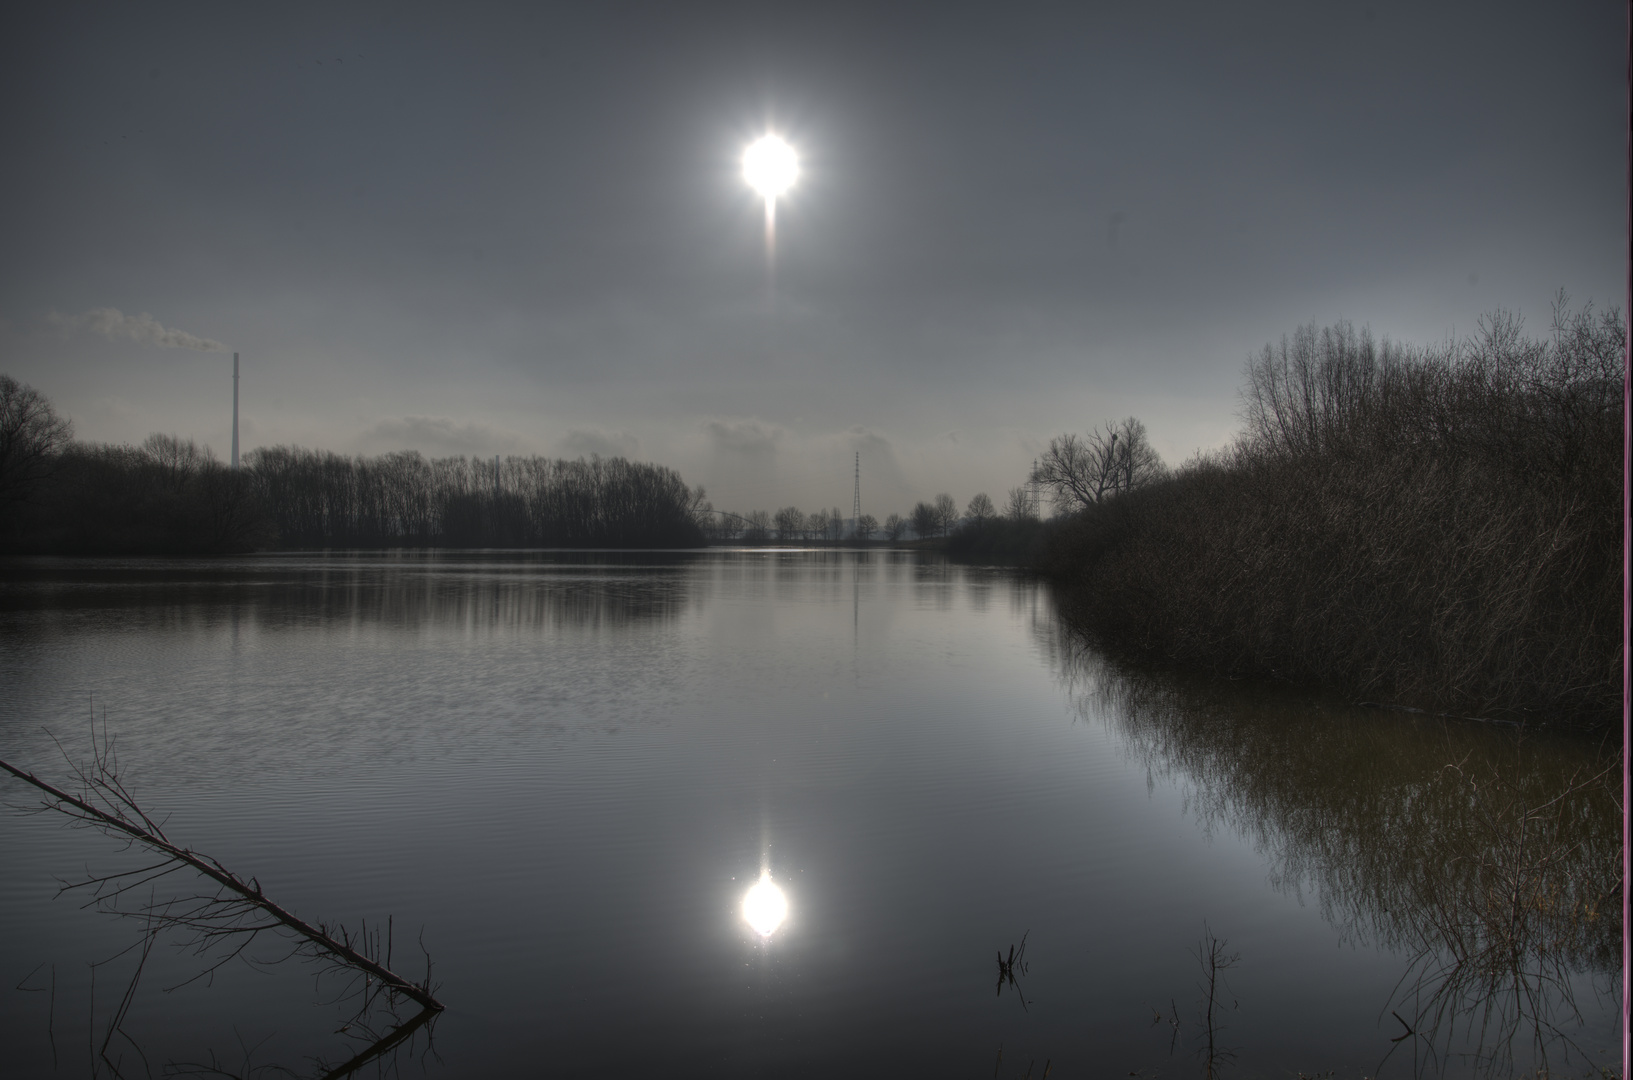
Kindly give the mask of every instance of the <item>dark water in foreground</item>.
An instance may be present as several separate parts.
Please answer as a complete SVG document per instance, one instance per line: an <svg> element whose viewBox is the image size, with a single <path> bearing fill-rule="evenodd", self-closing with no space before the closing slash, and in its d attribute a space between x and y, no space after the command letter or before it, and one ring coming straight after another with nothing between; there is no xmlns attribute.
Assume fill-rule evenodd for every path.
<svg viewBox="0 0 1633 1080"><path fill-rule="evenodd" d="M1349 709L1260 688L1133 672L1110 665L1058 626L1046 588L1007 571L955 567L908 553L721 551L680 555L467 554L268 557L242 561L17 563L0 566L0 757L59 778L65 770L42 726L83 755L91 704L116 735L126 780L178 841L218 857L309 918L393 924L396 968L423 974L422 938L448 1011L395 1062L403 1075L1014 1076L1143 1076L1201 1075L1207 1038L1196 951L1207 927L1239 958L1217 993L1215 1047L1232 1051L1224 1076L1476 1074L1519 1075L1541 1029L1556 1076L1617 1062L1619 817L1603 787L1579 783L1601 765L1594 739ZM0 820L0 1074L86 1076L134 967L135 953L89 969L137 939L137 925L54 896L56 880L127 865L111 840L11 811ZM306 1073L350 1056L340 984L297 962L258 970L236 962L174 991L202 962L161 939L107 1055L129 1076L212 1059L235 1074L277 1064ZM739 904L764 866L787 893L789 917L767 938L744 923ZM996 954L1027 934L1020 988L995 996ZM1539 1016L1580 1046L1570 1060ZM8 778L0 795L26 805L31 793Z"/></svg>

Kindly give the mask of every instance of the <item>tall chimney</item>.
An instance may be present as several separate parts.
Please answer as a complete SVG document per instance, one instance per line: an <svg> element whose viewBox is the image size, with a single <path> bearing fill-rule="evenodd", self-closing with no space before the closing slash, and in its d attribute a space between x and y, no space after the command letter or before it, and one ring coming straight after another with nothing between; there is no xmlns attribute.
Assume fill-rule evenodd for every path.
<svg viewBox="0 0 1633 1080"><path fill-rule="evenodd" d="M231 450L231 468L235 471L239 469L239 353L233 352L233 404Z"/></svg>

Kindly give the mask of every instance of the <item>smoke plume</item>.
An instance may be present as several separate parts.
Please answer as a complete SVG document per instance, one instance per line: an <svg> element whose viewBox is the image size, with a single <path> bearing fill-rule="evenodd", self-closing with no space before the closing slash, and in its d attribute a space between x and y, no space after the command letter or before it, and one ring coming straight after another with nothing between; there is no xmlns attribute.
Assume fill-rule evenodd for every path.
<svg viewBox="0 0 1633 1080"><path fill-rule="evenodd" d="M52 313L49 321L67 329L88 331L112 339L126 339L165 348L178 348L209 352L228 352L228 347L220 342L194 335L178 329L164 327L149 314L127 315L115 308L106 307L68 316Z"/></svg>

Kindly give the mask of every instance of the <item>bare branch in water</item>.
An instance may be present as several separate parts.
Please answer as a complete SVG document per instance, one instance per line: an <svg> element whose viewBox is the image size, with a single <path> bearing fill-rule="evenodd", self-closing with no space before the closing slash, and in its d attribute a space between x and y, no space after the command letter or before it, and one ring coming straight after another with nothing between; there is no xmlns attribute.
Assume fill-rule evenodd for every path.
<svg viewBox="0 0 1633 1080"><path fill-rule="evenodd" d="M52 811L65 815L78 827L91 827L130 846L140 845L160 857L134 869L62 883L58 894L81 889L91 893L86 905L143 921L138 967L109 1024L98 1055L105 1061L116 1034L135 1045L121 1026L131 1006L147 955L160 932L177 929L191 936L188 943L200 957L208 953L212 961L185 983L209 977L226 962L240 958L253 966L263 965L245 951L266 931L296 939L286 959L297 956L327 964L326 972L346 976L336 1000L349 998L361 990L361 1006L341 1031L352 1039L366 1039L370 1044L342 1065L324 1068L324 1077L344 1077L403 1044L425 1028L445 1008L434 995L428 953L424 980L416 982L391 970L392 926L351 930L341 924L309 923L265 895L257 878L243 879L216 859L171 841L159 822L143 810L121 779L113 740L93 737L92 762L76 763L63 751L79 791L75 794L1 759L0 769L43 794L36 812ZM151 897L131 911L118 906L127 893L187 868L212 883L215 889L159 901ZM377 1032L366 1019L383 998L393 1026ZM391 1005L399 994L421 1007L417 1014L404 1022ZM194 1068L222 1075L215 1063Z"/></svg>
<svg viewBox="0 0 1633 1080"><path fill-rule="evenodd" d="M997 997L1001 995L1006 984L1014 988L1024 1011L1030 1010L1017 976L1026 974L1029 966L1025 959L1026 940L1029 930L1023 936L1018 948L1012 943L1007 958L1001 950L997 954Z"/></svg>

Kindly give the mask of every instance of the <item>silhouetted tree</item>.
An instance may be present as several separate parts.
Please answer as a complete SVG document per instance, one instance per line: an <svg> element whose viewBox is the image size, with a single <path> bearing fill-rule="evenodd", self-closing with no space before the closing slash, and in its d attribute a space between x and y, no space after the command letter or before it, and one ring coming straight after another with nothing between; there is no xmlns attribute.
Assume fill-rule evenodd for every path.
<svg viewBox="0 0 1633 1080"><path fill-rule="evenodd" d="M773 517L779 541L790 542L797 541L803 538L805 523L805 514L796 507L789 506L779 509Z"/></svg>
<svg viewBox="0 0 1633 1080"><path fill-rule="evenodd" d="M916 537L924 539L935 535L939 527L939 516L934 504L921 501L915 504L911 516L911 524Z"/></svg>
<svg viewBox="0 0 1633 1080"><path fill-rule="evenodd" d="M1071 433L1054 438L1040 460L1033 478L1048 488L1058 509L1069 512L1095 505L1114 495L1138 489L1164 477L1167 471L1156 451L1149 445L1143 424L1132 416L1118 423L1105 422L1083 438Z"/></svg>
<svg viewBox="0 0 1633 1080"><path fill-rule="evenodd" d="M727 518L716 510L710 500L694 498L694 518L704 534L712 539L723 538ZM696 492L701 493L701 486Z"/></svg>
<svg viewBox="0 0 1633 1080"><path fill-rule="evenodd" d="M880 528L879 523L873 515L864 513L857 520L855 524L855 538L863 542L871 540L874 534L878 532Z"/></svg>
<svg viewBox="0 0 1633 1080"><path fill-rule="evenodd" d="M979 525L992 518L996 517L997 512L992 501L988 495L983 492L974 496L970 501L966 509L967 516Z"/></svg>
<svg viewBox="0 0 1633 1080"><path fill-rule="evenodd" d="M1029 484L1009 489L1005 510L1006 516L1017 522L1037 517L1037 510Z"/></svg>
<svg viewBox="0 0 1633 1080"><path fill-rule="evenodd" d="M934 506L935 514L935 526L943 536L947 536L958 519L958 513L956 503L952 496L946 493L936 495Z"/></svg>
<svg viewBox="0 0 1633 1080"><path fill-rule="evenodd" d="M67 420L57 416L48 400L31 386L19 383L8 375L0 374L0 510L24 501L32 495L39 484L50 475L54 459L69 443L72 437L72 424Z"/></svg>
<svg viewBox="0 0 1633 1080"><path fill-rule="evenodd" d="M22 550L67 554L178 554L246 551L271 541L273 533L246 474L229 470L205 448L171 435L154 435L140 447L69 443L53 460L53 473L32 502L11 545Z"/></svg>
<svg viewBox="0 0 1633 1080"><path fill-rule="evenodd" d="M466 546L593 547L694 546L703 542L697 495L673 470L618 458L573 461L514 457L503 460L497 473L491 460L459 458L428 460L413 452L355 459L293 447L260 448L246 457L246 467L285 544L298 547L430 545Z"/></svg>
<svg viewBox="0 0 1633 1080"><path fill-rule="evenodd" d="M908 520L896 513L891 513L887 517L883 527L886 539L891 543L899 542L909 524Z"/></svg>

